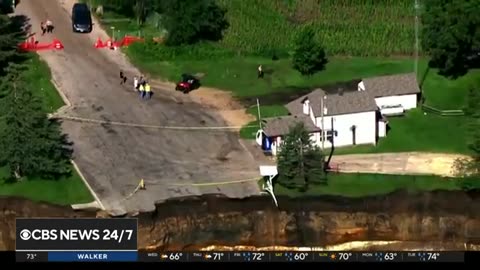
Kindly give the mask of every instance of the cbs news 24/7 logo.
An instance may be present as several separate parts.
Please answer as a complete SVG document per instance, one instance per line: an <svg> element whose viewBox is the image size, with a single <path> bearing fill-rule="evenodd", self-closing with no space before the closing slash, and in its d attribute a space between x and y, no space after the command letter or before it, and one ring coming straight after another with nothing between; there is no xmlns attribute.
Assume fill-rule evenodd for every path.
<svg viewBox="0 0 480 270"><path fill-rule="evenodd" d="M21 239L25 241L32 240L40 241L53 240L92 240L115 241L122 242L123 239L127 241L131 240L134 232L134 230L115 230L105 229L101 231L97 229L70 229L66 230L46 229L37 229L31 231L27 229L23 229L19 235Z"/></svg>

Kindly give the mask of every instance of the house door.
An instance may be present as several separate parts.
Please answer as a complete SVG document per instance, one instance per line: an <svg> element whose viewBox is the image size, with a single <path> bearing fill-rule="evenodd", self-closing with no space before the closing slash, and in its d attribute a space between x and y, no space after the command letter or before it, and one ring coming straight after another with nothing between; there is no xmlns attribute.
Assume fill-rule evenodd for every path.
<svg viewBox="0 0 480 270"><path fill-rule="evenodd" d="M355 145L356 145L356 127L354 124L352 127L351 125L351 129L350 127L352 134L352 144Z"/></svg>

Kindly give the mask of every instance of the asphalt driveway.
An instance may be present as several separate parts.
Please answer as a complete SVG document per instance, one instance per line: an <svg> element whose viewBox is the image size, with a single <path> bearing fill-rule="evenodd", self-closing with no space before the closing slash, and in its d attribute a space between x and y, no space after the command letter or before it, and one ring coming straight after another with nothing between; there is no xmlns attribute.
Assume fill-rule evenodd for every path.
<svg viewBox="0 0 480 270"><path fill-rule="evenodd" d="M204 131L194 130L172 130L148 129L66 121L61 125L74 143L74 160L106 209L111 213L117 215L133 212L153 210L155 202L177 197L191 196L209 193L219 193L231 197L244 197L260 193L255 182L251 182L223 185L191 186L190 183L231 181L258 176L258 168L252 157L240 143L237 133L219 130ZM39 37L40 41L50 42L54 37L58 38L66 48L61 51L44 51L39 54L50 66L53 78L73 106L64 111L65 115L103 120L162 126L226 126L225 121L214 111L194 102L187 96L176 93L169 89L154 89L155 96L147 102L140 100L132 90L131 82L125 86L119 85L119 70L124 70L130 78L139 74L138 70L130 64L120 52L93 48L94 41L99 37L105 38L106 34L98 27L90 34L76 34L72 32L69 12L74 1L64 0L35 0L21 1L15 13L28 16L33 32L40 32L40 20L50 19L56 27L53 34ZM130 196L141 178L146 180L147 188Z"/></svg>

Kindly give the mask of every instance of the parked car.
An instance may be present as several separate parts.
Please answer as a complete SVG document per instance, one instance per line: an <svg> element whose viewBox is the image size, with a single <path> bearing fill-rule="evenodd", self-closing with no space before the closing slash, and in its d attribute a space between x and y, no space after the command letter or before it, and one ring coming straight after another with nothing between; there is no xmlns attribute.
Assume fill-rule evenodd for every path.
<svg viewBox="0 0 480 270"><path fill-rule="evenodd" d="M93 25L91 15L91 13L87 5L83 3L75 3L72 9L72 26L73 32L80 33L89 33L92 31Z"/></svg>
<svg viewBox="0 0 480 270"><path fill-rule="evenodd" d="M200 83L199 79L192 75L188 74L182 74L181 77L180 81L176 84L176 88L174 88L178 91L182 91L183 93L187 93L200 87Z"/></svg>

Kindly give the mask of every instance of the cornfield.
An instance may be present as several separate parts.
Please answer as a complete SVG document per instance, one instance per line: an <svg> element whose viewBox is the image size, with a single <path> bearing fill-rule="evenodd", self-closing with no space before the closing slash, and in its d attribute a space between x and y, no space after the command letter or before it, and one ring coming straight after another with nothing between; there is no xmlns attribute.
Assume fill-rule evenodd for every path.
<svg viewBox="0 0 480 270"><path fill-rule="evenodd" d="M293 42L297 29L308 23L314 25L317 30L317 37L330 55L371 56L404 55L410 55L414 53L415 33L415 17L414 0L217 0L219 4L228 10L227 14L230 24L222 42L225 47L240 52L259 54L270 53L274 52L278 54L288 53L292 48Z"/></svg>

